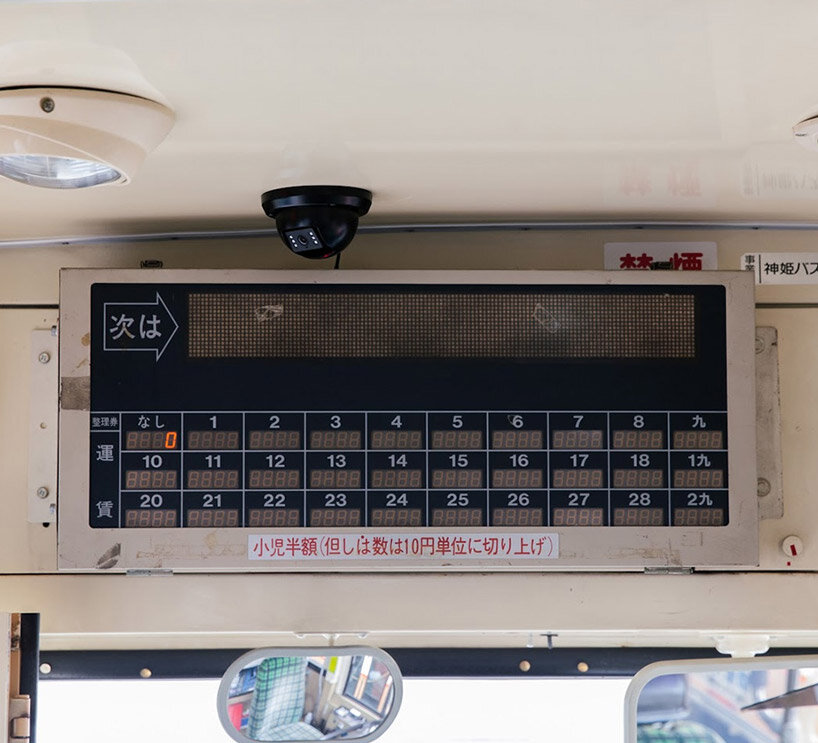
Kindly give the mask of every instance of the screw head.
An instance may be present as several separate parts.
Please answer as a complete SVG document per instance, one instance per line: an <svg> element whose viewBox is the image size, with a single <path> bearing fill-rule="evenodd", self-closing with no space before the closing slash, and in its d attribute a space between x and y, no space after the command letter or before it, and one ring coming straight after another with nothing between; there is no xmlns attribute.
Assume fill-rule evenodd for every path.
<svg viewBox="0 0 818 743"><path fill-rule="evenodd" d="M40 107L42 111L46 113L50 113L54 111L55 107L55 103L53 99L49 97L43 97L40 101Z"/></svg>
<svg viewBox="0 0 818 743"><path fill-rule="evenodd" d="M44 351L39 354L38 358L39 362L44 364L49 363L51 357L49 353L45 351Z"/></svg>
<svg viewBox="0 0 818 743"><path fill-rule="evenodd" d="M760 497L765 497L770 494L771 490L771 484L768 479L762 478L757 478L757 495Z"/></svg>
<svg viewBox="0 0 818 743"><path fill-rule="evenodd" d="M44 499L49 496L49 490L46 486L42 486L37 489L36 493L39 498Z"/></svg>

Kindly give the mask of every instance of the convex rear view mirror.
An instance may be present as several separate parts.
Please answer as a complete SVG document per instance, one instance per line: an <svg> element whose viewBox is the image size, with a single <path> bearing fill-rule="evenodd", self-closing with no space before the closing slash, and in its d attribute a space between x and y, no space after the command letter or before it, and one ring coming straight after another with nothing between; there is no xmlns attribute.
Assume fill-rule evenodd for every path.
<svg viewBox="0 0 818 743"><path fill-rule="evenodd" d="M252 651L241 656L225 671L218 693L218 714L225 731L238 743L252 743L256 741L300 741L340 739L366 743L380 736L393 722L402 700L402 682L400 672L394 660L382 650L365 647L315 647L311 648L267 648Z"/></svg>

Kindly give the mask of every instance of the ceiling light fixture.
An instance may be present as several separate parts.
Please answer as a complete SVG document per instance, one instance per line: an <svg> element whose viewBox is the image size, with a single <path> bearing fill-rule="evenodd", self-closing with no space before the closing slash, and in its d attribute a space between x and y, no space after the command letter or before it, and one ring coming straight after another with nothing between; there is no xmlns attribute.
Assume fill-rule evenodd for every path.
<svg viewBox="0 0 818 743"><path fill-rule="evenodd" d="M10 55L11 69L18 69L12 80L8 74L0 75L0 175L28 185L58 189L71 189L128 183L145 158L167 135L174 123L174 114L159 94L142 79L132 62L117 50L83 45L47 45L35 43L0 48L0 68ZM32 55L38 55L40 70L31 65ZM61 63L49 64L47 60L59 57Z"/></svg>

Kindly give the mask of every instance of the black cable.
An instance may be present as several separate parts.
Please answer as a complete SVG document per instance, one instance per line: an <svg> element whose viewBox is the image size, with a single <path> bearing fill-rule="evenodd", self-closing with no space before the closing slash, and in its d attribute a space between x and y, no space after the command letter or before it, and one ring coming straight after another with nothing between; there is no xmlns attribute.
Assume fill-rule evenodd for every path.
<svg viewBox="0 0 818 743"><path fill-rule="evenodd" d="M338 270L340 266L340 259L341 255L340 252L336 254L336 258L334 266L334 270Z"/></svg>

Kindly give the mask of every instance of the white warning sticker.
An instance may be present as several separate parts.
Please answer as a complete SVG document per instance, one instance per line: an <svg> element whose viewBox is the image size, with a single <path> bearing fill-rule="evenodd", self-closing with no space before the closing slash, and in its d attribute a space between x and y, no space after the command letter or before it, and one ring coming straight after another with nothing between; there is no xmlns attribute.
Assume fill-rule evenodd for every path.
<svg viewBox="0 0 818 743"><path fill-rule="evenodd" d="M331 534L326 532L306 534L293 532L284 534L248 535L248 559L254 560L294 561L303 560L366 560L370 561L421 560L531 560L556 559L559 555L559 535L555 533L493 533L488 534L464 533L357 533Z"/></svg>
<svg viewBox="0 0 818 743"><path fill-rule="evenodd" d="M754 271L756 284L818 284L818 253L749 253L743 255L741 261L741 269Z"/></svg>

